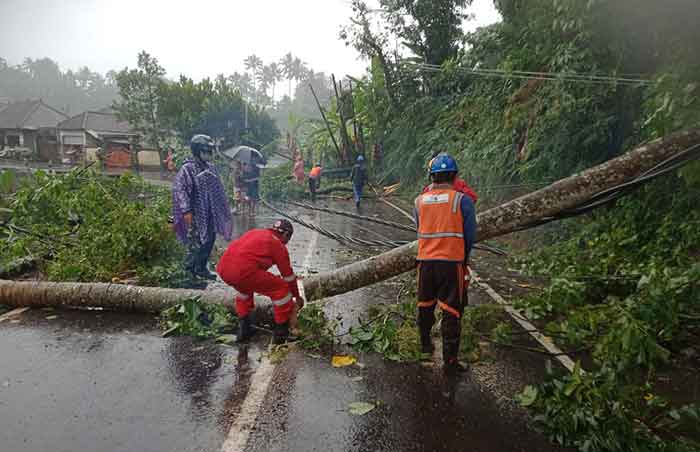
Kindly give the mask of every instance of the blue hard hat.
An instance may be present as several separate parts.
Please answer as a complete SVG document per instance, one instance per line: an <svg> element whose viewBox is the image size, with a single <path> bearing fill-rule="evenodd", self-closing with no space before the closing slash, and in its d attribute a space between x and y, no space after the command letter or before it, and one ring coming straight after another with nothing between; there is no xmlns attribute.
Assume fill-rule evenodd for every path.
<svg viewBox="0 0 700 452"><path fill-rule="evenodd" d="M430 174L445 173L454 172L458 172L458 168L457 163L454 158L447 154L438 154L430 163Z"/></svg>
<svg viewBox="0 0 700 452"><path fill-rule="evenodd" d="M363 155L359 155L356 160L358 161L356 162L360 162L364 161L364 157Z"/></svg>

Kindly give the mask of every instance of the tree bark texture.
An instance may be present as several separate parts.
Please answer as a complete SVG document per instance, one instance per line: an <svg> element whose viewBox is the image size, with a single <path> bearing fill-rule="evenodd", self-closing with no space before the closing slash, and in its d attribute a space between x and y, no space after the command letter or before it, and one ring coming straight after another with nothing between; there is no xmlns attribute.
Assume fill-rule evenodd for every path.
<svg viewBox="0 0 700 452"><path fill-rule="evenodd" d="M677 133L642 146L624 155L544 188L484 212L478 216L478 241L507 234L540 219L553 216L585 201L595 194L633 179L670 157L700 142L700 129ZM24 282L6 281L0 280L0 304L15 306L32 306L100 307L112 309L156 312L173 305L179 300L199 295L206 303L231 303L235 292L231 290L214 290L208 291L139 287L98 283L88 284L78 283ZM325 273L312 276L303 280L304 289L308 300L319 299L341 294L388 279L415 268L417 242L413 242L371 258ZM269 302L255 300L264 318L270 314Z"/></svg>
<svg viewBox="0 0 700 452"><path fill-rule="evenodd" d="M700 128L676 133L641 146L623 155L580 173L556 182L551 185L486 211L478 215L477 242L510 233L539 219L550 217L584 202L592 196L605 190L636 178L656 165L696 144L700 143ZM417 241L365 260L348 265L329 272L312 276L303 282L308 299L317 299L337 295L385 280L415 268L415 259L417 251Z"/></svg>

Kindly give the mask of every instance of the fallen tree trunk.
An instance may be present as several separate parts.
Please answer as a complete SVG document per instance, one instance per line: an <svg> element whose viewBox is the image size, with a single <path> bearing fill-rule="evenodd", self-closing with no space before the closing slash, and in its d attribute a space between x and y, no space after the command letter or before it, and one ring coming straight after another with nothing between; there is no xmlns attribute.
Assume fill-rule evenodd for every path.
<svg viewBox="0 0 700 452"><path fill-rule="evenodd" d="M198 296L206 303L222 303L226 302L230 305L235 294L235 290L208 290L173 289L153 287L144 287L120 284L96 283L48 282L0 280L0 304L15 306L39 307L48 306L84 308L103 308L127 311L158 312L177 303L181 300Z"/></svg>
<svg viewBox="0 0 700 452"><path fill-rule="evenodd" d="M547 187L489 210L478 216L479 227L477 241L508 234L543 218L552 217L589 199L594 195L635 178L667 159L694 145L700 144L700 129L677 133L640 147L622 156L578 174L557 182ZM56 283L0 281L0 304L15 306L50 306L95 307L142 311L159 311L174 304L184 298L199 296L207 303L230 303L235 293L231 290L204 291L139 287L109 284ZM414 242L376 256L332 271L307 278L303 282L308 300L324 298L344 293L391 278L414 268L417 244Z"/></svg>
<svg viewBox="0 0 700 452"><path fill-rule="evenodd" d="M700 142L700 128L676 133L664 138L656 140L618 157L583 172L558 181L549 186L486 211L478 215L477 241L481 241L513 232L540 219L554 216L583 202L600 192L631 180L649 170L658 164ZM415 268L415 258L417 250L417 242L411 243L374 257L339 268L330 272L313 276L304 281L305 290L309 299L323 298L343 293L388 279Z"/></svg>

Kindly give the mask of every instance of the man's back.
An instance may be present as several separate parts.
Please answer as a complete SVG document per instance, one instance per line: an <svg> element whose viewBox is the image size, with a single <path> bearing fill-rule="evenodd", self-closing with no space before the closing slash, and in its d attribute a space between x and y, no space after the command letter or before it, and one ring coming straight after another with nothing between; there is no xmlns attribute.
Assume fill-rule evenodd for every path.
<svg viewBox="0 0 700 452"><path fill-rule="evenodd" d="M275 264L275 256L279 254L284 246L280 240L273 232L267 229L254 229L247 232L242 236L230 244L221 259L227 261L233 258L238 265L242 263L249 264L255 264L255 267L266 270Z"/></svg>

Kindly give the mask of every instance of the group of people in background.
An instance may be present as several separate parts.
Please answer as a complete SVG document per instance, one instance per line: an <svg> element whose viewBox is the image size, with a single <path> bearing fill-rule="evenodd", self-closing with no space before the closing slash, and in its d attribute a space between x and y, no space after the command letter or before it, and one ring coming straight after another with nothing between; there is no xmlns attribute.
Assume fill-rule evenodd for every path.
<svg viewBox="0 0 700 452"><path fill-rule="evenodd" d="M432 335L436 307L442 311L442 351L445 370L450 373L464 372L466 368L458 360L461 336L461 320L467 301L467 290L470 280L469 259L476 237L476 194L458 175L457 161L448 154L440 153L428 163L431 182L415 200L414 214L417 231L417 320L422 352L431 356L434 350ZM298 311L304 304L286 245L294 234L292 224L286 220L277 220L268 228L250 230L229 245L216 268L219 277L238 292L233 303L239 319L238 341L246 342L256 331L253 318L254 296L257 292L271 298L274 312L274 343L286 342L296 324ZM217 233L229 242L232 234L232 220L225 189L212 162L215 146L213 140L206 135L196 135L191 142L192 157L187 159L177 174L173 186L173 215L175 233L188 249L185 266L195 277L209 280L218 279L208 268L208 261ZM257 199L260 169L252 162L239 165L237 180L248 198ZM351 172L355 205L359 208L364 186L367 182L367 172L363 156L358 156ZM322 168L316 164L308 174L309 187L313 200L320 183ZM303 183L304 170L303 161L300 154L295 157L294 178ZM274 265L279 269L280 275L269 274L268 269Z"/></svg>
<svg viewBox="0 0 700 452"><path fill-rule="evenodd" d="M172 192L174 230L177 237L187 248L184 266L195 279L215 280L219 277L236 290L237 294L232 304L239 318L238 342L246 342L256 331L252 316L255 292L272 298L275 325L273 333L275 343L286 342L296 323L296 312L304 305L286 246L293 234L293 227L288 220L277 220L269 228L249 230L232 243L232 215L227 196L217 170L212 163L215 146L214 141L207 135L195 135L190 142L192 157L187 158L175 177ZM239 180L247 198L257 200L260 170L253 159L240 165ZM216 267L217 274L210 271L208 263L217 234L230 243ZM275 275L266 270L275 265L282 275Z"/></svg>
<svg viewBox="0 0 700 452"><path fill-rule="evenodd" d="M367 170L364 155L359 155L356 159L356 161L352 168L350 176L353 192L353 199L358 210L360 207L364 187L368 181ZM319 164L313 165L308 174L308 187L310 196L312 201L316 202L316 196L321 184L321 177L323 173L323 167ZM297 150L294 157L293 176L296 182L300 185L304 183L305 173L303 155Z"/></svg>

